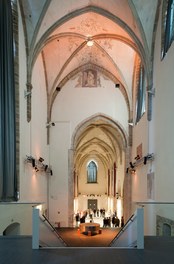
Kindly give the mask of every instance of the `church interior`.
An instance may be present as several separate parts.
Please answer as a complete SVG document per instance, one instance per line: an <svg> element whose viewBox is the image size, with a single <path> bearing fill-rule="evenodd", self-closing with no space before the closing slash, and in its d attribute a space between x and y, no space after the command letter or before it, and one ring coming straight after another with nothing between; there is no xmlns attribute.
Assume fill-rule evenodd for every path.
<svg viewBox="0 0 174 264"><path fill-rule="evenodd" d="M0 235L31 235L32 231L31 209L33 205L38 205L41 211L49 220L52 225L61 228L70 228L77 227L76 216L82 218L85 214L87 222L100 220L101 226L105 217L111 218L113 215L126 223L139 207L143 207L145 212L144 231L145 236L174 236L174 199L173 188L174 184L173 169L174 126L173 122L174 74L174 0L168 0L82 0L68 0L64 1L54 0L8 0L0 1L1 53L0 79L1 107L0 129L1 133L0 200Z"/></svg>

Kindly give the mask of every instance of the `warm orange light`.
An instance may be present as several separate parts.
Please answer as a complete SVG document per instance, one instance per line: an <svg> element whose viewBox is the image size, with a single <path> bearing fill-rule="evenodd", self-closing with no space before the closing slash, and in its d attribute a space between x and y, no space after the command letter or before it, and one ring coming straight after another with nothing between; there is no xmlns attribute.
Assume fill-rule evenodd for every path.
<svg viewBox="0 0 174 264"><path fill-rule="evenodd" d="M87 40L87 46L89 47L93 46L94 43L92 39L89 37Z"/></svg>

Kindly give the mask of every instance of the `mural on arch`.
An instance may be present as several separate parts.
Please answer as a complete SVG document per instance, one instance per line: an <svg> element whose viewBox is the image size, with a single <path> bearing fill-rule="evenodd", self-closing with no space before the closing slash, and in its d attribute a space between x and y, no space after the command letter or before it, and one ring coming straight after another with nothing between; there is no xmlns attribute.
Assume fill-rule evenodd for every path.
<svg viewBox="0 0 174 264"><path fill-rule="evenodd" d="M93 70L89 69L91 70L87 70L83 71L82 87L97 87L97 71Z"/></svg>
<svg viewBox="0 0 174 264"><path fill-rule="evenodd" d="M75 87L101 87L100 77L96 70L90 69L86 70L85 70L78 75L77 83Z"/></svg>

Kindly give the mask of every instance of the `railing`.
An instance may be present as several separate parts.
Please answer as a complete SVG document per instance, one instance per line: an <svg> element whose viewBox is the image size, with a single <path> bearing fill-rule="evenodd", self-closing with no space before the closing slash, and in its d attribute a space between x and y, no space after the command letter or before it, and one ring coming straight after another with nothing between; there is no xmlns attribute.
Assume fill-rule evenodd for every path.
<svg viewBox="0 0 174 264"><path fill-rule="evenodd" d="M21 236L31 236L32 234L32 211L33 207L39 206L41 207L45 206L41 203L33 202L1 202L0 205L0 235L8 236L12 235Z"/></svg>
<svg viewBox="0 0 174 264"><path fill-rule="evenodd" d="M160 201L144 201L139 202L135 202L135 208L139 207L144 209L144 235L147 236L166 236L170 237L174 236L174 202Z"/></svg>
<svg viewBox="0 0 174 264"><path fill-rule="evenodd" d="M111 242L109 246L112 247L132 248L144 249L144 223L143 208L138 208L135 213L129 219L124 226L119 232L116 236Z"/></svg>
<svg viewBox="0 0 174 264"><path fill-rule="evenodd" d="M48 227L49 228L53 231L51 232L54 232L56 236L59 240L61 242L61 246L69 246L67 244L60 235L61 234L58 234L56 229L51 223L47 217L46 217L43 213L41 217L40 215L40 219L44 222L47 223ZM41 241L41 237L43 236L40 236L40 243Z"/></svg>
<svg viewBox="0 0 174 264"><path fill-rule="evenodd" d="M67 245L61 237L57 232L55 228L50 222L45 215L40 214L40 210L36 208L33 208L33 225L32 244L32 248L35 249L52 247L53 248L62 247L66 247Z"/></svg>

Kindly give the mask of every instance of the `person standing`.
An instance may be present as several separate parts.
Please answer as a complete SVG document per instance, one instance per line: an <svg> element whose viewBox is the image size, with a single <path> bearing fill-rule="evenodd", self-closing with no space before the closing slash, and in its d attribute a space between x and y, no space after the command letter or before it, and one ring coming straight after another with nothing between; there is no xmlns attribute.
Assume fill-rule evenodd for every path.
<svg viewBox="0 0 174 264"><path fill-rule="evenodd" d="M125 226L124 225L124 217L122 215L121 220L121 227Z"/></svg>

